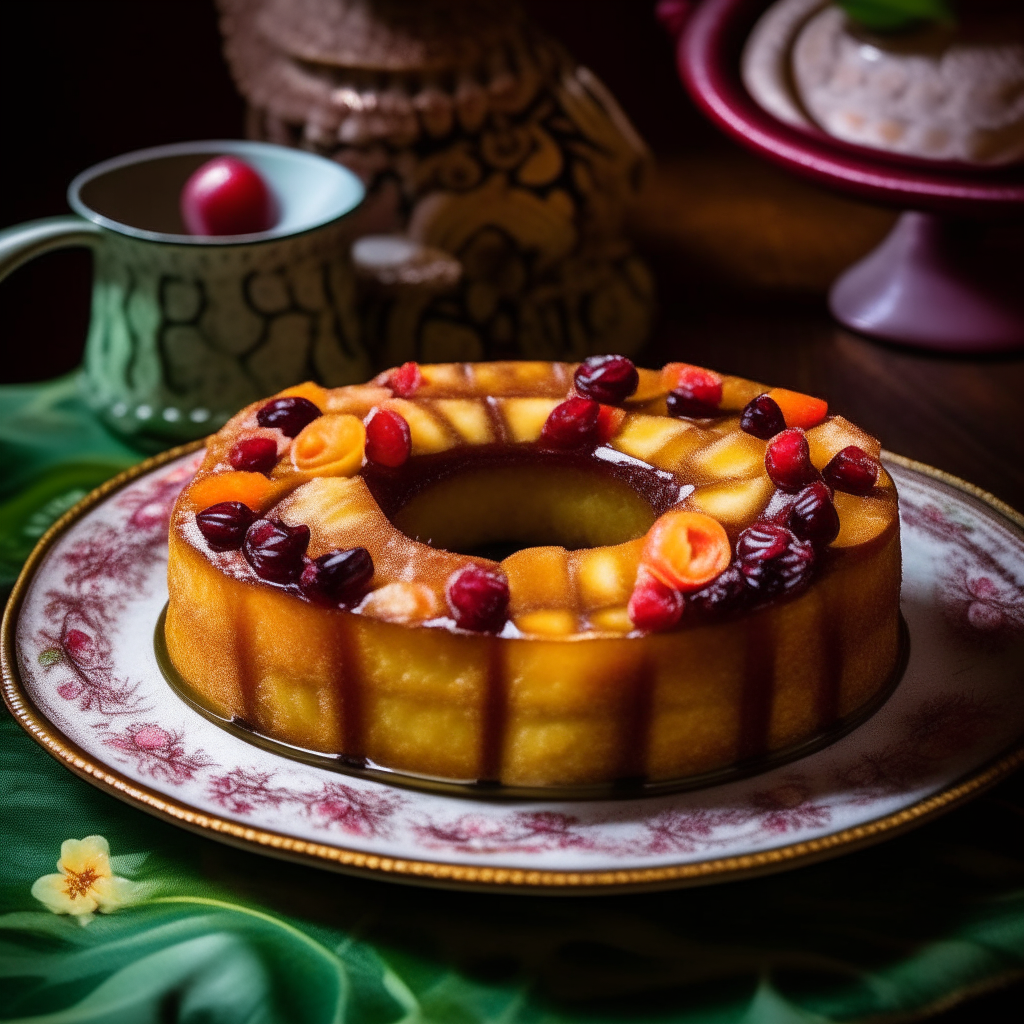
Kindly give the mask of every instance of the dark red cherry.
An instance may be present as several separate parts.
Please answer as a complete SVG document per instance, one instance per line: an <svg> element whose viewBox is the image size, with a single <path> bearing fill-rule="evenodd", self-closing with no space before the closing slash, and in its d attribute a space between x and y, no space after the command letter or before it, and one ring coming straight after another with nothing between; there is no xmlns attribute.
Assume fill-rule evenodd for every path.
<svg viewBox="0 0 1024 1024"><path fill-rule="evenodd" d="M249 164L233 156L220 156L205 163L190 176L180 194L180 211L187 230L192 235L218 236L256 233L271 230L277 219L277 202L262 176Z"/></svg>
<svg viewBox="0 0 1024 1024"><path fill-rule="evenodd" d="M509 587L507 578L503 572L474 564L470 564L455 572L449 579L446 590L447 602L457 625L463 629L481 632L499 632L506 622L509 599Z"/></svg>
<svg viewBox="0 0 1024 1024"><path fill-rule="evenodd" d="M540 442L549 447L561 449L574 449L597 443L598 431L600 412L600 404L587 398L572 397L556 406L548 416L541 433Z"/></svg>
<svg viewBox="0 0 1024 1024"><path fill-rule="evenodd" d="M208 545L214 551L236 550L241 548L248 529L257 518L257 513L241 502L235 501L228 501L215 504L195 514L196 523Z"/></svg>
<svg viewBox="0 0 1024 1024"><path fill-rule="evenodd" d="M305 426L322 415L320 411L310 400L297 396L288 396L274 399L262 406L257 414L257 421L261 427L280 429L287 437L295 438Z"/></svg>
<svg viewBox="0 0 1024 1024"><path fill-rule="evenodd" d="M815 557L813 545L799 539L789 530L781 526L765 523L755 523L740 533L736 548L737 562L748 586L752 588L760 598L768 598L792 592L809 581L814 567Z"/></svg>
<svg viewBox="0 0 1024 1024"><path fill-rule="evenodd" d="M388 377L388 384L394 393L400 397L407 398L412 396L422 383L423 379L418 363L410 361L391 371Z"/></svg>
<svg viewBox="0 0 1024 1024"><path fill-rule="evenodd" d="M825 467L822 474L825 481L833 489L860 496L868 495L874 488L878 478L879 462L856 445L846 447L836 454Z"/></svg>
<svg viewBox="0 0 1024 1024"><path fill-rule="evenodd" d="M798 491L815 480L819 476L810 460L809 446L803 431L798 429L788 429L774 436L768 446L765 458L766 471L773 483L782 490L793 492Z"/></svg>
<svg viewBox="0 0 1024 1024"><path fill-rule="evenodd" d="M840 519L832 501L831 493L825 483L819 480L799 492L789 511L788 526L797 537L810 542L817 547L825 547L835 539L840 529Z"/></svg>
<svg viewBox="0 0 1024 1024"><path fill-rule="evenodd" d="M358 599L364 593L374 574L374 564L368 551L361 547L347 549L335 549L306 564L300 578L300 586L310 596L334 604L349 603Z"/></svg>
<svg viewBox="0 0 1024 1024"><path fill-rule="evenodd" d="M718 416L719 412L717 406L710 404L702 399L696 391L687 385L682 385L669 392L666 398L668 415L677 418L708 418Z"/></svg>
<svg viewBox="0 0 1024 1024"><path fill-rule="evenodd" d="M775 489L767 505L758 517L759 521L773 524L788 527L792 507L796 499L796 495L782 490Z"/></svg>
<svg viewBox="0 0 1024 1024"><path fill-rule="evenodd" d="M576 370L574 376L574 384L580 395L603 404L614 405L621 403L635 392L639 383L639 375L633 362L624 356L616 355L601 355L587 358Z"/></svg>
<svg viewBox="0 0 1024 1024"><path fill-rule="evenodd" d="M258 519L249 528L245 536L243 554L258 576L271 582L280 583L296 582L301 576L304 568L304 555L310 539L310 531L307 525L290 526L278 520Z"/></svg>
<svg viewBox="0 0 1024 1024"><path fill-rule="evenodd" d="M703 588L686 594L686 605L703 614L718 614L736 611L742 608L749 598L750 590L742 572L737 564L733 563L722 573Z"/></svg>
<svg viewBox="0 0 1024 1024"><path fill-rule="evenodd" d="M627 612L631 622L638 629L650 632L660 632L673 628L679 621L684 611L684 599L681 593L663 583L652 575L642 573L633 590L627 608Z"/></svg>
<svg viewBox="0 0 1024 1024"><path fill-rule="evenodd" d="M240 439L232 448L229 457L229 462L235 470L252 472L269 473L277 463L277 442L272 438L261 436Z"/></svg>
<svg viewBox="0 0 1024 1024"><path fill-rule="evenodd" d="M407 421L399 414L391 410L383 409L375 412L366 425L365 455L370 462L389 467L397 467L403 465L411 454L411 433Z"/></svg>
<svg viewBox="0 0 1024 1024"><path fill-rule="evenodd" d="M778 404L766 394L762 394L751 400L743 409L740 419L740 426L742 430L765 441L786 429L786 425L783 413Z"/></svg>
<svg viewBox="0 0 1024 1024"><path fill-rule="evenodd" d="M736 554L741 570L747 565L774 560L782 556L793 538L789 530L777 524L756 523L741 532L737 540Z"/></svg>

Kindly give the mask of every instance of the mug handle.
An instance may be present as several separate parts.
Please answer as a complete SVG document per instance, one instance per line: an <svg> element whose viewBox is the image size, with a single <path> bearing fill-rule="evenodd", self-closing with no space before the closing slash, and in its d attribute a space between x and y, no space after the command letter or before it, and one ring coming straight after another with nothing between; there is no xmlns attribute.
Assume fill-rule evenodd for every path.
<svg viewBox="0 0 1024 1024"><path fill-rule="evenodd" d="M93 248L97 246L102 236L102 230L98 225L75 215L64 215L27 222L0 231L0 280L2 280L23 264L47 252L58 249L84 246Z"/></svg>

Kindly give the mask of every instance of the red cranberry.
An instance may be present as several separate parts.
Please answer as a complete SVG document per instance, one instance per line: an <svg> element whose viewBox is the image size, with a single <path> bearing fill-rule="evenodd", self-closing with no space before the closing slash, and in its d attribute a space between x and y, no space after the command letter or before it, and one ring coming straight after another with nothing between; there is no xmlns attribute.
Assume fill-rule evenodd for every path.
<svg viewBox="0 0 1024 1024"><path fill-rule="evenodd" d="M809 447L803 431L798 429L789 429L777 434L768 445L765 458L765 464L768 475L774 484L782 490L793 492L800 490L816 479L818 475L810 460Z"/></svg>
<svg viewBox="0 0 1024 1024"><path fill-rule="evenodd" d="M194 172L183 187L180 198L180 211L187 230L190 234L213 236L257 233L272 229L277 219L276 202L264 180L254 168L240 159L230 156L221 156L207 162Z"/></svg>
<svg viewBox="0 0 1024 1024"><path fill-rule="evenodd" d="M788 526L796 536L813 544L817 547L825 547L833 541L839 533L840 523L838 514L833 504L831 494L827 486L819 480L807 487L798 494L790 509Z"/></svg>
<svg viewBox="0 0 1024 1024"><path fill-rule="evenodd" d="M541 433L541 442L550 447L561 449L574 449L597 443L600 412L600 404L587 398L572 397L556 406L548 416Z"/></svg>
<svg viewBox="0 0 1024 1024"><path fill-rule="evenodd" d="M374 573L374 564L368 551L360 546L352 549L338 549L331 551L308 563L303 570L300 579L301 588L310 596L335 604L352 602L362 596Z"/></svg>
<svg viewBox="0 0 1024 1024"><path fill-rule="evenodd" d="M789 530L779 525L755 523L741 532L737 540L737 558L742 570L747 563L751 564L778 559L785 553L792 538Z"/></svg>
<svg viewBox="0 0 1024 1024"><path fill-rule="evenodd" d="M273 399L262 406L257 413L257 421L261 427L280 429L287 437L295 438L305 426L322 415L314 403L305 398L296 396L289 396Z"/></svg>
<svg viewBox="0 0 1024 1024"><path fill-rule="evenodd" d="M686 594L686 605L703 614L718 614L734 611L742 608L749 596L750 590L738 565L734 563L711 582L699 590Z"/></svg>
<svg viewBox="0 0 1024 1024"><path fill-rule="evenodd" d="M699 366L683 365L677 371L675 379L675 388L684 390L695 399L710 407L717 408L721 404L723 393L722 379L715 373Z"/></svg>
<svg viewBox="0 0 1024 1024"><path fill-rule="evenodd" d="M574 379L576 390L583 396L601 403L612 405L621 403L636 391L639 383L639 375L632 361L623 356L615 355L590 356L575 370Z"/></svg>
<svg viewBox="0 0 1024 1024"><path fill-rule="evenodd" d="M722 400L722 382L718 375L697 366L682 366L677 374L674 387L669 393L666 400L669 415L674 417L691 418L707 418L719 415L719 406Z"/></svg>
<svg viewBox="0 0 1024 1024"><path fill-rule="evenodd" d="M750 401L743 409L740 419L740 426L742 430L760 439L767 440L786 429L784 416L780 407L773 399L766 394L762 394Z"/></svg>
<svg viewBox="0 0 1024 1024"><path fill-rule="evenodd" d="M737 562L747 584L763 599L792 592L809 580L814 566L814 548L810 543L799 539L789 530L781 526L765 523L755 523L740 533L736 546Z"/></svg>
<svg viewBox="0 0 1024 1024"><path fill-rule="evenodd" d="M833 489L860 496L868 495L874 488L878 479L879 467L878 461L854 444L844 448L831 459L824 469L822 474L825 481Z"/></svg>
<svg viewBox="0 0 1024 1024"><path fill-rule="evenodd" d="M399 413L384 409L374 413L366 425L366 436L365 451L366 457L370 462L387 467L398 467L405 463L411 452L411 435L408 423Z"/></svg>
<svg viewBox="0 0 1024 1024"><path fill-rule="evenodd" d="M409 361L392 371L388 378L388 384L394 393L400 397L407 398L412 396L422 383L423 379L418 363Z"/></svg>
<svg viewBox="0 0 1024 1024"><path fill-rule="evenodd" d="M304 555L310 539L309 527L304 525L290 526L278 520L258 519L250 527L245 536L243 554L258 576L266 580L277 583L287 583L297 581L302 574L304 567Z"/></svg>
<svg viewBox="0 0 1024 1024"><path fill-rule="evenodd" d="M277 444L274 439L262 436L240 439L232 448L229 457L229 462L235 470L252 472L269 473L277 463Z"/></svg>
<svg viewBox="0 0 1024 1024"><path fill-rule="evenodd" d="M241 502L235 501L226 501L211 506L196 514L196 523L208 545L214 551L236 550L241 548L248 529L257 518L257 513Z"/></svg>
<svg viewBox="0 0 1024 1024"><path fill-rule="evenodd" d="M718 415L718 408L708 404L695 397L687 387L680 387L669 392L666 399L668 415L677 418L710 418Z"/></svg>
<svg viewBox="0 0 1024 1024"><path fill-rule="evenodd" d="M481 632L499 632L506 621L509 599L509 586L506 576L499 570L486 568L476 564L470 564L455 572L449 579L446 590L447 602L457 625L463 629Z"/></svg>
<svg viewBox="0 0 1024 1024"><path fill-rule="evenodd" d="M681 618L684 607L683 595L678 591L666 585L651 575L642 573L634 588L629 601L627 610L630 620L637 629L653 632L665 631L675 626Z"/></svg>

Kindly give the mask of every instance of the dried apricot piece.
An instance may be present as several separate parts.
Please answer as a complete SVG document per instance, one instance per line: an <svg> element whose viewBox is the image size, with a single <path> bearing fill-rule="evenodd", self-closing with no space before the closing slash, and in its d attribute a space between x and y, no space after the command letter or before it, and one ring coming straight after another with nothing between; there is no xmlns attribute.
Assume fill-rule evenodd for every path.
<svg viewBox="0 0 1024 1024"><path fill-rule="evenodd" d="M197 478L188 490L188 499L193 509L200 510L225 502L239 502L258 512L264 511L283 491L281 483L270 481L262 472L230 471Z"/></svg>
<svg viewBox="0 0 1024 1024"><path fill-rule="evenodd" d="M316 475L351 476L359 470L362 464L366 437L365 427L359 418L350 414L321 416L307 425L296 437L291 450L292 464L301 472Z"/></svg>
<svg viewBox="0 0 1024 1024"><path fill-rule="evenodd" d="M779 407L785 420L786 427L791 428L798 427L804 429L810 429L824 420L828 413L828 404L823 400L801 393L779 388L769 390L768 395Z"/></svg>
<svg viewBox="0 0 1024 1024"><path fill-rule="evenodd" d="M723 526L710 516L697 512L680 510L667 512L656 520L646 536L641 561L650 573L666 585L683 592L698 589L714 579L727 568L731 560L731 548L728 536Z"/></svg>

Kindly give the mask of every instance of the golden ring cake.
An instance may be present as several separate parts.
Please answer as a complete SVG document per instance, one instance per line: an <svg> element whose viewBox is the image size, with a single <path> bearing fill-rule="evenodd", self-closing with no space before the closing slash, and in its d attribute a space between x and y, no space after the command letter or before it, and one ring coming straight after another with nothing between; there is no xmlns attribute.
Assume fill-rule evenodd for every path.
<svg viewBox="0 0 1024 1024"><path fill-rule="evenodd" d="M329 389L306 383L243 410L208 441L204 462L177 502L171 519L165 645L180 687L207 711L262 737L333 757L343 766L379 768L420 778L538 789L631 783L666 784L748 765L826 734L879 700L899 667L901 563L896 490L879 461L880 443L815 398L678 362L648 371L619 356L596 356L581 363L507 362L400 366L363 385Z"/></svg>

